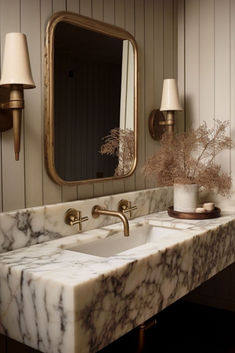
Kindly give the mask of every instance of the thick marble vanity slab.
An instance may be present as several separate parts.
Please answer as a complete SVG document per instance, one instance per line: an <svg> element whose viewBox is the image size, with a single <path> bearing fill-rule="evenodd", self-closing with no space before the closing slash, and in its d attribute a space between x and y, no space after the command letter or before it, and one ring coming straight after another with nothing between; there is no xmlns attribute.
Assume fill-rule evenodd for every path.
<svg viewBox="0 0 235 353"><path fill-rule="evenodd" d="M177 220L169 217L166 212L157 212L130 221L131 236L135 236L135 230L145 224L149 224L153 227L164 227L164 233L157 242L144 245L110 257L100 257L68 250L71 246L100 238L111 237L122 225L116 224L27 247L0 254L0 331L10 337L46 353L91 353L97 351L140 324L235 261L235 215L225 215L217 219L200 221ZM177 230L169 234L165 231L168 227Z"/></svg>
<svg viewBox="0 0 235 353"><path fill-rule="evenodd" d="M83 231L97 228L117 222L117 218L105 217L101 217L96 219L92 217L91 212L93 206L97 204L110 209L117 210L119 201L124 198L132 202L132 205L138 205L138 209L133 212L133 216L136 217L163 210L172 205L172 187L160 187L146 190L141 190L109 196L100 197L89 199L55 204L47 206L36 207L9 212L0 214L0 253L56 239L63 237L72 235L77 233L77 226L69 226L64 223L65 212L70 208L74 208L81 211L83 216L89 216L89 221L83 223Z"/></svg>

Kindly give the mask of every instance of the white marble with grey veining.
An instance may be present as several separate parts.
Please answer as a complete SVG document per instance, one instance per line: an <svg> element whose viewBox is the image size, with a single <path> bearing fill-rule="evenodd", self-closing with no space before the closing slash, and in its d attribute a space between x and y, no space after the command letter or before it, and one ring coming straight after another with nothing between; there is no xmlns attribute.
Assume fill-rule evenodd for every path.
<svg viewBox="0 0 235 353"><path fill-rule="evenodd" d="M132 205L138 205L138 209L133 212L134 217L142 216L151 213L164 210L172 204L172 188L165 187L137 191L96 198L56 204L52 205L14 211L0 214L0 253L3 252L20 248L71 235L77 233L77 226L69 226L64 223L64 215L67 209L74 208L81 211L83 216L88 216L90 219L82 224L84 231L96 228L117 222L117 218L103 217L94 219L91 214L92 207L97 204L110 209L117 210L119 201L124 198L132 202Z"/></svg>
<svg viewBox="0 0 235 353"><path fill-rule="evenodd" d="M92 353L97 351L140 324L235 261L235 215L226 215L217 219L201 221L188 221L171 219L165 211L130 220L131 236L134 237L137 230L141 225L148 224L152 227L164 226L164 231L155 243L149 243L110 257L99 257L66 250L73 245L99 238L111 237L122 225L116 224L63 238L0 254L0 331L10 337L46 353ZM166 228L174 229L175 233L168 234Z"/></svg>

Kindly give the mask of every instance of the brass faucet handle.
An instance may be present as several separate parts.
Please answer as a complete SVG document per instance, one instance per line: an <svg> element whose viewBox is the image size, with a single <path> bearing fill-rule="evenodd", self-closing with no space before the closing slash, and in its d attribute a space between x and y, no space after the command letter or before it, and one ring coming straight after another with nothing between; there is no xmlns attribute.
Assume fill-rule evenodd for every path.
<svg viewBox="0 0 235 353"><path fill-rule="evenodd" d="M137 206L136 205L132 206L130 201L123 199L121 200L120 201L118 206L118 210L123 213L124 213L124 214L129 212L130 216L131 219L132 217L132 211L136 210L137 208Z"/></svg>
<svg viewBox="0 0 235 353"><path fill-rule="evenodd" d="M78 224L78 230L81 231L82 229L82 222L87 221L89 218L87 216L83 217L81 217L81 211L79 211L73 208L69 208L65 213L65 223L71 226Z"/></svg>

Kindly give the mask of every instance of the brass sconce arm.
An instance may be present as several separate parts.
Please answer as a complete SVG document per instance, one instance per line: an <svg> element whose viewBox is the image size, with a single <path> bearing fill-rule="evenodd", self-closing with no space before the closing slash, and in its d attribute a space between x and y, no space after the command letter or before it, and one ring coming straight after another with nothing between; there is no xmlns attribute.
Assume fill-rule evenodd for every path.
<svg viewBox="0 0 235 353"><path fill-rule="evenodd" d="M1 115L5 115L5 119L6 119L9 111L13 112L12 113L12 116L13 126L14 142L15 160L19 160L20 145L21 127L21 121L22 111L24 107L23 88L22 85L12 85L10 90L10 94L9 101L4 103L0 103L0 109L2 110ZM0 126L0 131L5 131L7 127L3 126L5 127ZM10 126L11 128L11 123Z"/></svg>

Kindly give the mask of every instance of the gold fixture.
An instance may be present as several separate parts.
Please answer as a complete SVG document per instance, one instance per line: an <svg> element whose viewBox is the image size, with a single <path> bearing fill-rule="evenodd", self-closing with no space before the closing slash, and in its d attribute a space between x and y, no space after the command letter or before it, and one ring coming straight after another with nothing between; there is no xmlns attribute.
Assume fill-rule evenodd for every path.
<svg viewBox="0 0 235 353"><path fill-rule="evenodd" d="M100 215L111 216L120 218L123 224L124 228L124 236L129 236L129 225L128 221L126 217L122 212L109 210L105 209L98 205L95 205L92 210L92 215L94 218L98 218Z"/></svg>
<svg viewBox="0 0 235 353"><path fill-rule="evenodd" d="M155 109L154 111L153 109L149 117L149 130L151 137L155 140L160 140L161 137L164 132L165 134L166 128L165 119L164 115L159 109Z"/></svg>
<svg viewBox="0 0 235 353"><path fill-rule="evenodd" d="M129 212L130 216L131 219L132 217L132 211L136 210L137 208L138 207L134 205L134 206L131 205L131 201L130 201L124 199L120 200L120 201L118 205L118 210L124 214Z"/></svg>
<svg viewBox="0 0 235 353"><path fill-rule="evenodd" d="M79 211L73 208L69 208L65 213L65 223L71 226L78 224L78 230L81 231L82 229L82 222L89 220L87 216L83 217L81 217L81 211Z"/></svg>
<svg viewBox="0 0 235 353"><path fill-rule="evenodd" d="M54 182L60 185L70 185L85 184L95 182L101 182L128 177L133 174L137 164L137 121L138 99L138 93L137 89L138 85L138 77L137 46L134 37L129 33L123 29L106 23L73 13L67 12L58 12L51 17L48 23L46 33L45 58L45 102L45 161L48 174ZM54 60L55 44L54 46L56 26L61 22L65 22L82 28L88 30L114 38L123 40L123 41L127 40L132 44L134 55L134 76L133 93L134 99L133 103L134 119L134 129L135 139L134 150L135 152L132 167L127 174L120 176L101 177L101 178L81 180L65 180L61 178L55 166L55 140L54 127L55 123L54 104ZM75 43L71 42L71 49L74 44Z"/></svg>
<svg viewBox="0 0 235 353"><path fill-rule="evenodd" d="M0 95L1 102L0 105L0 131L5 131L13 127L14 139L15 160L19 160L21 127L21 117L24 106L23 89L35 88L35 85L32 76L30 65L27 43L26 36L22 33L7 33L6 35L2 74L0 85L4 88L1 88ZM7 99L7 95L9 95L9 99Z"/></svg>
<svg viewBox="0 0 235 353"><path fill-rule="evenodd" d="M157 324L157 322L156 318L151 318L139 326L138 343L137 349L135 353L140 353L144 351L145 341L146 338L145 331L151 328Z"/></svg>
<svg viewBox="0 0 235 353"><path fill-rule="evenodd" d="M171 136L173 136L174 130L175 120L174 116L176 111L181 111L183 110L181 106L179 101L179 97L176 80L174 79L165 79L163 84L163 88L161 106L160 110L156 109L152 111L149 117L149 131L152 138L156 140L160 140L163 134L166 132ZM166 111L166 118L162 112L161 111Z"/></svg>

